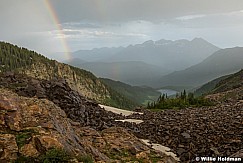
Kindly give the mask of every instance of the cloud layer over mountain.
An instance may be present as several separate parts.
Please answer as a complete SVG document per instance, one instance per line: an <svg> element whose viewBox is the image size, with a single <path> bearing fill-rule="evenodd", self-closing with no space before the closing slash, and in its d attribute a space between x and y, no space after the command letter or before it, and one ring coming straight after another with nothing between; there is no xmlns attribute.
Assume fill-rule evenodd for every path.
<svg viewBox="0 0 243 163"><path fill-rule="evenodd" d="M186 39L190 40L196 37L200 37L204 38L215 45L221 47L243 46L242 34L243 22L243 0L186 0L155 0L151 1L145 0L72 0L68 1L64 0L42 0L38 1L28 0L17 1L13 0L1 0L0 5L0 17L1 25L0 29L1 40L11 42L41 52L49 57L64 60L66 56L60 55L52 55L56 52L64 52L103 47L111 47L126 46L130 44L135 44L149 40L158 40L162 38L171 40Z"/></svg>

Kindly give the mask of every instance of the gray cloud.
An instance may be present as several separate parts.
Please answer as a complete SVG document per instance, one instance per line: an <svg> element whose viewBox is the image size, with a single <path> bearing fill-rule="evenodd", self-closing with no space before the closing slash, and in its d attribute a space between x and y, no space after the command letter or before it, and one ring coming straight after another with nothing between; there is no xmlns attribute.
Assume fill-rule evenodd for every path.
<svg viewBox="0 0 243 163"><path fill-rule="evenodd" d="M93 23L78 22L69 22L65 23L62 23L62 27L65 28L75 28L79 29L80 28L101 28L101 25L100 25Z"/></svg>
<svg viewBox="0 0 243 163"><path fill-rule="evenodd" d="M230 12L240 10L243 8L243 0L74 0L70 1L62 0L50 0L58 14L60 16L61 22L78 21L82 21L89 20L97 22L120 22L138 20L154 21L155 22L160 21L165 19L169 19L177 17L182 16L197 14L210 14Z"/></svg>
<svg viewBox="0 0 243 163"><path fill-rule="evenodd" d="M0 40L10 42L17 45L26 47L30 49L34 50L50 57L50 53L58 51L64 51L63 46L60 46L61 44L60 40L53 38L49 31L57 29L56 25L54 24L52 19L43 1L23 0L24 1L8 0L0 0L0 23L1 21L0 30Z"/></svg>
<svg viewBox="0 0 243 163"><path fill-rule="evenodd" d="M214 14L206 15L190 15L176 18L169 21L169 23L175 24L186 27L193 28L218 28L237 27L242 27L243 25L243 12L241 9L240 11L236 11L227 13Z"/></svg>

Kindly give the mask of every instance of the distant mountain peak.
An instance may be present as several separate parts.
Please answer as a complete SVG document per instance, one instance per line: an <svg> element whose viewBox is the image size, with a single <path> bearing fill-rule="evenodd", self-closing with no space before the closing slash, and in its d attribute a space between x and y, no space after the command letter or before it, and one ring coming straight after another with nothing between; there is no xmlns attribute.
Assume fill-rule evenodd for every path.
<svg viewBox="0 0 243 163"><path fill-rule="evenodd" d="M194 38L194 39L190 41L193 46L198 45L202 45L200 46L206 47L211 46L212 47L213 45L214 48L218 48L219 51L220 49L220 48L214 45L206 40L202 38L196 38L198 37Z"/></svg>
<svg viewBox="0 0 243 163"><path fill-rule="evenodd" d="M196 37L191 41L196 40L204 40L205 41L203 38L199 37Z"/></svg>
<svg viewBox="0 0 243 163"><path fill-rule="evenodd" d="M199 37L195 37L195 38L190 41L193 42L205 42L210 43L204 39Z"/></svg>
<svg viewBox="0 0 243 163"><path fill-rule="evenodd" d="M145 42L141 44L144 45L153 45L154 43L154 41L152 40L147 40L149 41L145 41Z"/></svg>

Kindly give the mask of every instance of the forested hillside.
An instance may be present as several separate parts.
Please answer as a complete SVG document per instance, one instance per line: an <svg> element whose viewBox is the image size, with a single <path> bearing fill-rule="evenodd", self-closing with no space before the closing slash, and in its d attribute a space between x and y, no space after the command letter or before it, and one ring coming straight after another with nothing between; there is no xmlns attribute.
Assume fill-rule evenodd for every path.
<svg viewBox="0 0 243 163"><path fill-rule="evenodd" d="M133 86L123 83L119 81L110 80L110 79L101 78L101 80L113 89L122 94L126 97L127 97L139 105L143 105L147 104L148 101L152 101L157 99L160 95L160 92L159 92L152 88L148 87Z"/></svg>
<svg viewBox="0 0 243 163"><path fill-rule="evenodd" d="M69 84L71 88L77 91L81 94L88 98L96 101L103 104L115 106L117 107L128 108L135 106L135 104L124 97L115 91L110 88L97 78L91 73L87 71L65 64L60 63L54 60L51 60L45 57L44 56L33 51L10 44L11 43L0 42L0 72L13 71L25 74L34 78L50 80L50 79L61 78L65 79Z"/></svg>
<svg viewBox="0 0 243 163"><path fill-rule="evenodd" d="M205 95L206 94L213 90L218 83L222 80L225 79L231 75L225 75L227 76L223 76L213 80L207 83L195 90L194 94L197 96Z"/></svg>

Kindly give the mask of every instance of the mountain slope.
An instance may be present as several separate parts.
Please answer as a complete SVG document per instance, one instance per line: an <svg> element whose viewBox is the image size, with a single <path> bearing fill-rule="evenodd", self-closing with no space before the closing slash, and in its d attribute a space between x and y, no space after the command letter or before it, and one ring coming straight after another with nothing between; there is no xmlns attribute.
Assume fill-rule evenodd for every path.
<svg viewBox="0 0 243 163"><path fill-rule="evenodd" d="M195 90L194 95L199 96L204 95L208 93L214 89L215 87L220 81L225 79L231 75L225 75L227 76L223 76L215 79L203 85L202 86Z"/></svg>
<svg viewBox="0 0 243 163"><path fill-rule="evenodd" d="M97 78L91 73L87 71L65 64L60 63L54 60L50 60L47 58L33 51L30 51L24 48L20 48L8 43L0 42L0 72L11 71L16 71L20 73L26 74L29 76L40 79L44 79L48 80L52 79L61 78L65 79L67 81L71 88L77 91L81 94L88 98L104 104L111 105L118 107L126 107L124 108L135 106L132 102L126 99L118 93L105 85Z"/></svg>
<svg viewBox="0 0 243 163"><path fill-rule="evenodd" d="M240 70L239 72L232 74L220 77L209 82L205 84L199 88L193 93L196 95L205 95L210 94L219 93L235 89L243 86L243 70Z"/></svg>
<svg viewBox="0 0 243 163"><path fill-rule="evenodd" d="M200 63L190 67L184 70L175 72L172 73L162 77L160 81L156 84L157 87L168 86L168 85L177 86L192 86L197 87L218 77L236 72L243 68L243 48L239 47L237 47L233 48L223 49L216 52L212 55Z"/></svg>
<svg viewBox="0 0 243 163"><path fill-rule="evenodd" d="M114 81L109 79L101 78L101 80L113 89L120 93L121 94L125 95L124 96L141 105L146 103L147 101L151 100L155 101L160 96L160 92L157 91L151 88L147 87L130 86L130 85L123 83L119 81Z"/></svg>
<svg viewBox="0 0 243 163"><path fill-rule="evenodd" d="M220 80L212 90L207 93L208 94L206 97L214 101L221 102L221 103L223 102L236 103L243 102L243 70L242 70L238 72L230 75L226 78L222 80Z"/></svg>
<svg viewBox="0 0 243 163"><path fill-rule="evenodd" d="M240 70L240 71L236 73L231 75L224 79L218 82L215 87L212 91L212 93L218 93L227 91L243 87L243 70Z"/></svg>
<svg viewBox="0 0 243 163"><path fill-rule="evenodd" d="M109 48L103 47L105 48L95 48L91 50L80 50L73 53L72 54L73 58L79 58L88 62L95 62L101 60L105 57L110 57L119 52L123 50L124 49L123 47L113 48Z"/></svg>
<svg viewBox="0 0 243 163"><path fill-rule="evenodd" d="M97 76L104 78L107 78L127 83L133 85L150 85L154 80L159 79L159 76L167 71L168 70L162 69L160 67L144 63L145 62L136 61L116 62L91 62L81 63L77 64L79 59L74 59L68 62L69 64L88 70L92 72Z"/></svg>

